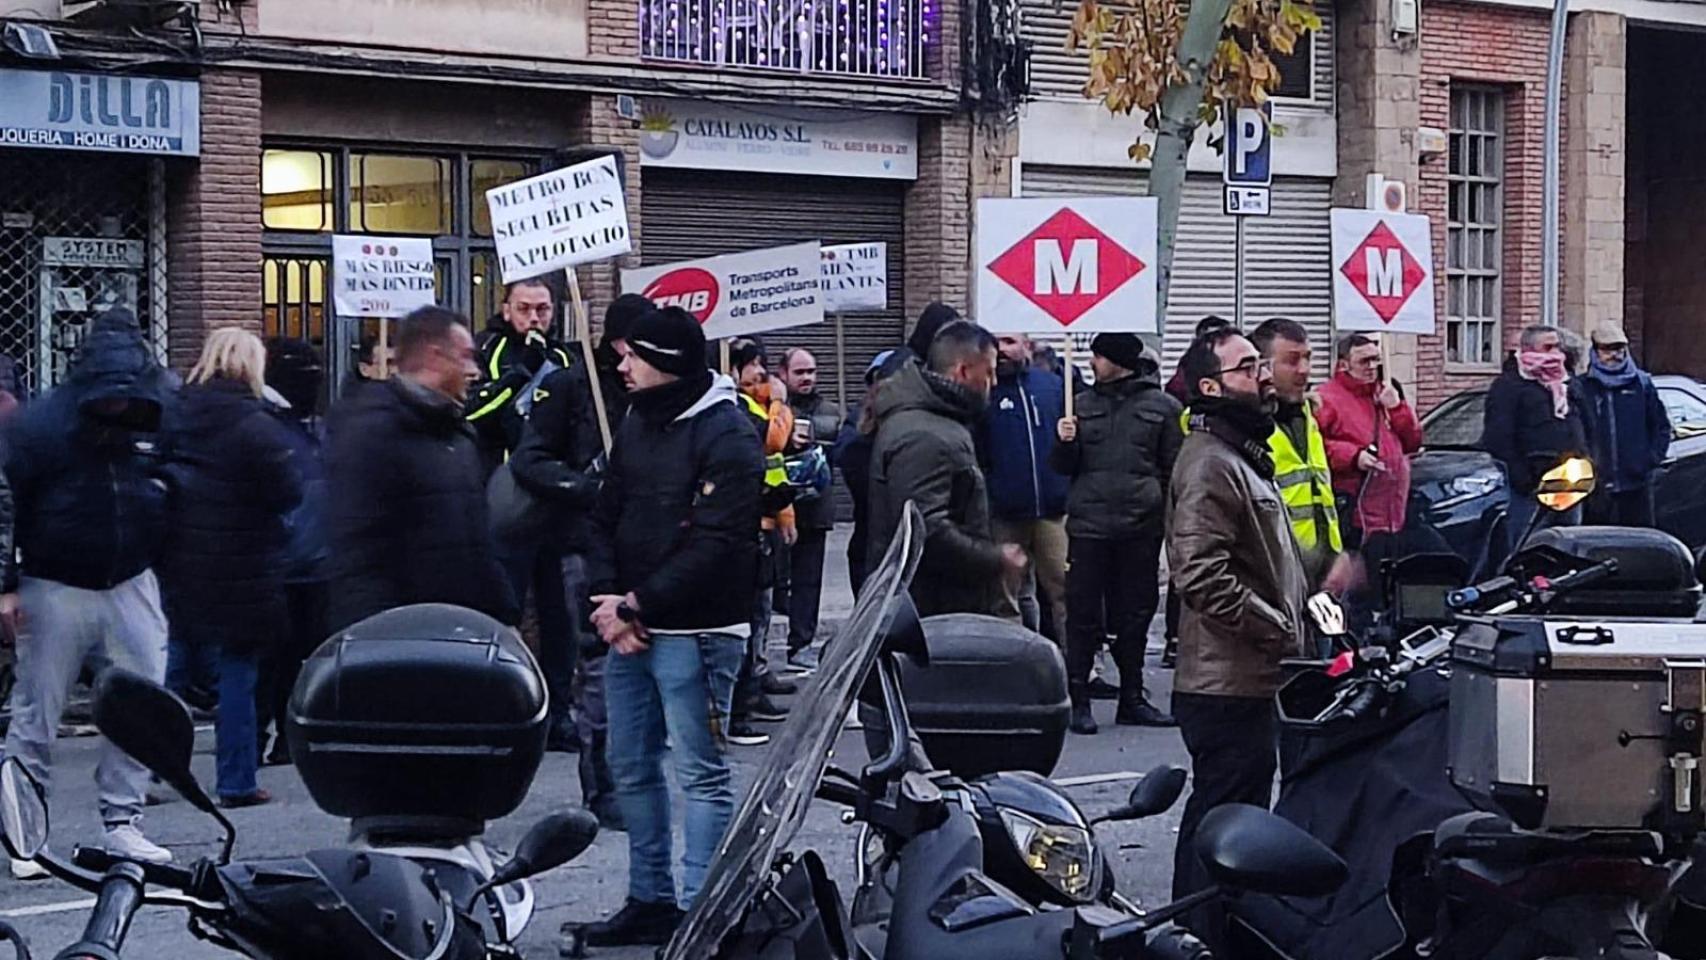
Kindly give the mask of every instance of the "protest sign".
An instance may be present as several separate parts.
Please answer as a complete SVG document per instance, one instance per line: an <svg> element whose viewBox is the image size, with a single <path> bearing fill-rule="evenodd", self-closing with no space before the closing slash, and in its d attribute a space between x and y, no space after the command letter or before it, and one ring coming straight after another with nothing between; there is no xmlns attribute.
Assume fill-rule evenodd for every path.
<svg viewBox="0 0 1706 960"><path fill-rule="evenodd" d="M341 317L400 318L419 307L434 305L436 301L434 260L431 241L424 238L383 238L355 235L335 235L333 239L333 279L334 307Z"/></svg>
<svg viewBox="0 0 1706 960"><path fill-rule="evenodd" d="M1102 197L1098 198L986 198L978 200L976 239L976 314L980 323L995 333L1019 333L1123 331L1141 333L1157 333L1157 201L1153 198Z"/></svg>
<svg viewBox="0 0 1706 960"><path fill-rule="evenodd" d="M824 310L835 313L864 310L884 310L888 305L887 260L886 242L826 246L822 248Z"/></svg>
<svg viewBox="0 0 1706 960"><path fill-rule="evenodd" d="M632 250L620 175L614 156L605 156L491 189L486 193L502 279L507 284L585 263L616 257Z"/></svg>
<svg viewBox="0 0 1706 960"><path fill-rule="evenodd" d="M820 322L824 319L821 248L816 241L623 271L622 291L640 293L661 307L676 305L698 318L708 339L725 338Z"/></svg>
<svg viewBox="0 0 1706 960"><path fill-rule="evenodd" d="M1334 294L1333 299L1334 324L1337 331L1431 334L1435 332L1431 228L1428 216L1353 208L1335 208L1330 211Z"/></svg>

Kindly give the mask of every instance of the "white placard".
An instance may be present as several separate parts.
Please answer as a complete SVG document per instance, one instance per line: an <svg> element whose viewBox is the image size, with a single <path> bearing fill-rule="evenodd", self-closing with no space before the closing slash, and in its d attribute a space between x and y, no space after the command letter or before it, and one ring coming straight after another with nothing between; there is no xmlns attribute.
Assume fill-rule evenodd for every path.
<svg viewBox="0 0 1706 960"><path fill-rule="evenodd" d="M335 309L341 317L401 317L418 308L436 304L434 260L431 240L424 238L399 238L336 234L333 238L333 288Z"/></svg>
<svg viewBox="0 0 1706 960"><path fill-rule="evenodd" d="M993 332L1038 333L1122 331L1155 334L1158 265L1157 230L1158 202L1153 198L987 198L977 201L977 244L976 319Z"/></svg>
<svg viewBox="0 0 1706 960"><path fill-rule="evenodd" d="M43 237L42 242L42 263L48 266L79 267L140 270L144 264L144 241L137 240L73 237Z"/></svg>
<svg viewBox="0 0 1706 960"><path fill-rule="evenodd" d="M492 189L486 192L503 281L507 284L570 267L626 254L632 249L620 174L614 156L605 156Z"/></svg>
<svg viewBox="0 0 1706 960"><path fill-rule="evenodd" d="M708 339L717 339L821 322L824 317L824 303L821 293L822 264L819 243L810 242L700 259L622 272L622 290L642 294L659 306L679 306L698 318Z"/></svg>
<svg viewBox="0 0 1706 960"><path fill-rule="evenodd" d="M886 309L888 304L887 251L886 242L826 246L821 248L824 309L828 312L843 312Z"/></svg>
<svg viewBox="0 0 1706 960"><path fill-rule="evenodd" d="M1350 208L1331 209L1331 224L1335 328L1341 332L1364 331L1397 333L1430 334L1435 333L1434 282L1430 220L1423 215Z"/></svg>

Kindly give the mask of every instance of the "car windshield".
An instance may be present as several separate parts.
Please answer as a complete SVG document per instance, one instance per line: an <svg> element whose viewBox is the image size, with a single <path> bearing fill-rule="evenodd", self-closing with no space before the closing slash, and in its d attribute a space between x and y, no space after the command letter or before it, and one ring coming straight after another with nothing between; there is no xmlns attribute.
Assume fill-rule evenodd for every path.
<svg viewBox="0 0 1706 960"><path fill-rule="evenodd" d="M740 925L746 911L770 875L772 863L801 827L844 721L881 650L882 639L895 615L898 599L908 589L923 551L923 518L909 502L902 523L880 565L870 574L844 627L828 647L812 680L775 739L745 798L734 817L708 873L705 886L662 956L667 960L715 956L723 939Z"/></svg>
<svg viewBox="0 0 1706 960"><path fill-rule="evenodd" d="M1486 395L1483 391L1456 395L1436 408L1423 419L1425 447L1435 449L1480 449L1484 426L1484 416Z"/></svg>

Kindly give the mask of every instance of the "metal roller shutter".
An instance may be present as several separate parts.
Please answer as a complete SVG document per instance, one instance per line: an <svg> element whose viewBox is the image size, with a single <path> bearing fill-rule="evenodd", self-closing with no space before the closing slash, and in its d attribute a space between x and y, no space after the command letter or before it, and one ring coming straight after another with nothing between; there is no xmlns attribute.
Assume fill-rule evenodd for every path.
<svg viewBox="0 0 1706 960"><path fill-rule="evenodd" d="M1246 225L1245 276L1247 326L1271 316L1287 316L1304 325L1311 333L1317 381L1329 374L1331 333L1331 263L1329 217L1331 182L1324 179L1275 177L1272 190L1272 215L1250 218ZM1223 215L1221 179L1207 175L1191 175L1186 182L1170 292L1164 356L1169 371L1188 346L1197 320L1210 313L1232 318L1235 307L1234 282L1235 218ZM1147 188L1144 173L1135 170L1025 166L1022 171L1022 191L1025 196L1142 196Z"/></svg>
<svg viewBox="0 0 1706 960"><path fill-rule="evenodd" d="M849 314L843 318L847 399L855 403L863 394L863 371L877 353L899 346L904 336L904 183L892 181L651 169L643 172L641 207L641 255L646 266L811 240L827 244L880 241L888 244L889 308L882 312ZM812 351L819 361L821 389L827 397L835 397L836 356L834 323L826 323L777 331L763 337L773 363L784 349L800 345Z"/></svg>

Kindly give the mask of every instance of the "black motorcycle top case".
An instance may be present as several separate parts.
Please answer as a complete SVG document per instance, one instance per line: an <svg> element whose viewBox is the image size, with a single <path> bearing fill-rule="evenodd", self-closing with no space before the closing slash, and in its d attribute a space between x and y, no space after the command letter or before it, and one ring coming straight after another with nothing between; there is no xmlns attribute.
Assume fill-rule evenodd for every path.
<svg viewBox="0 0 1706 960"><path fill-rule="evenodd" d="M329 639L304 664L290 702L287 733L294 762L316 803L329 814L353 819L406 822L412 819L460 821L477 833L484 822L510 814L521 805L543 756L547 729L547 693L536 663L515 633L484 614L451 605L421 604L391 610L363 620Z"/></svg>
<svg viewBox="0 0 1706 960"><path fill-rule="evenodd" d="M1064 663L1059 649L1046 638L1019 625L992 617L969 614L944 614L922 620L929 652L928 667L904 660L900 679L913 727L933 765L967 779L1001 771L1029 770L1046 776L1053 770L1062 752L1070 714ZM866 701L859 709L871 755L879 755L888 738L884 719L876 706Z"/></svg>

